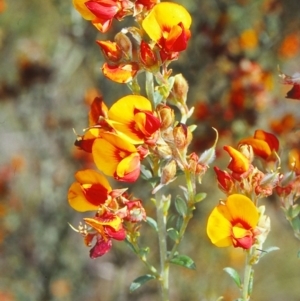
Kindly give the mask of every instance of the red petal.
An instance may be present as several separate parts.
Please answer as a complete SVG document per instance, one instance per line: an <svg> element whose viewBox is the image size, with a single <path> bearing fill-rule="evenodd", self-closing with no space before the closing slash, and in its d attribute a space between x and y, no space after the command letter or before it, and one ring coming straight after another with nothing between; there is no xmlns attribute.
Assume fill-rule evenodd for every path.
<svg viewBox="0 0 300 301"><path fill-rule="evenodd" d="M98 257L102 256L108 252L111 248L112 246L112 242L110 239L107 241L106 241L101 237L99 237L95 245L90 251L90 256L93 260L94 259Z"/></svg>

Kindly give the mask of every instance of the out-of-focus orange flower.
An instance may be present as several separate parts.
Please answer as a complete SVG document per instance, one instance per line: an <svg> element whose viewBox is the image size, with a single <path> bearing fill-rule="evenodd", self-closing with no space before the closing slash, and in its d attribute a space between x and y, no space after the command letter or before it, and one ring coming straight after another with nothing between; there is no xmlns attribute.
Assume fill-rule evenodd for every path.
<svg viewBox="0 0 300 301"><path fill-rule="evenodd" d="M292 58L299 54L300 48L300 33L298 32L295 32L291 33L285 37L279 49L279 54L283 57L287 59Z"/></svg>
<svg viewBox="0 0 300 301"><path fill-rule="evenodd" d="M150 101L146 98L142 96L138 95L129 95L120 99L112 105L108 112L108 118L107 122L115 129L119 136L120 136L128 141L133 144L142 144L145 142L154 142L156 139L155 133L157 132L160 127L160 121L158 117L156 117L152 111L152 106Z"/></svg>
<svg viewBox="0 0 300 301"><path fill-rule="evenodd" d="M166 56L173 52L179 52L184 50L187 48L187 44L191 34L189 28L191 24L191 16L183 6L174 3L168 2L157 3L143 21L142 24L143 28L150 38L157 43L160 48L164 51Z"/></svg>
<svg viewBox="0 0 300 301"><path fill-rule="evenodd" d="M102 171L106 175L114 177L117 181L135 182L139 176L140 172L140 162L141 158L136 147L128 141L113 133L106 132L101 134L94 142L92 148L92 152L94 161L98 169Z"/></svg>
<svg viewBox="0 0 300 301"><path fill-rule="evenodd" d="M214 208L208 219L207 228L207 233L212 243L219 247L225 247L233 245L235 247L240 247L244 249L249 249L255 242L255 229L259 220L259 213L256 207L250 199L243 195L239 194L233 194L228 197L225 203L220 203L218 206Z"/></svg>
<svg viewBox="0 0 300 301"><path fill-rule="evenodd" d="M244 31L243 31L240 36L239 39L239 43L242 50L252 50L256 48L258 43L258 39L257 34L254 29L248 29Z"/></svg>
<svg viewBox="0 0 300 301"><path fill-rule="evenodd" d="M255 155L267 161L271 161L274 159L272 155L274 152L278 152L279 146L279 142L276 136L270 133L266 132L262 130L256 130L253 137L251 137L243 139L239 142L239 145L243 145L246 144L251 146Z"/></svg>
<svg viewBox="0 0 300 301"><path fill-rule="evenodd" d="M101 32L107 32L111 26L112 21L115 17L115 19L122 20L126 15L130 14L133 6L131 2L127 0L73 0L73 4L76 9L82 16L85 20L90 20L97 29Z"/></svg>
<svg viewBox="0 0 300 301"><path fill-rule="evenodd" d="M270 122L270 126L273 131L277 134L279 135L281 134L290 132L296 125L296 120L295 116L291 113L287 113L280 119L275 119Z"/></svg>
<svg viewBox="0 0 300 301"><path fill-rule="evenodd" d="M110 202L109 193L113 190L104 176L93 170L84 170L82 171L78 171L75 175L77 182L73 183L70 188L68 192L68 200L71 207L76 210L81 212L90 211L97 211L101 205L107 204Z"/></svg>
<svg viewBox="0 0 300 301"><path fill-rule="evenodd" d="M289 153L288 160L289 168L294 171L298 175L300 175L300 150L298 149L292 149Z"/></svg>
<svg viewBox="0 0 300 301"><path fill-rule="evenodd" d="M107 63L104 64L102 68L103 75L110 79L111 80L118 83L127 83L131 81L135 76L139 70L139 66L137 63L133 62L131 63L123 63L116 65L111 65Z"/></svg>
<svg viewBox="0 0 300 301"><path fill-rule="evenodd" d="M250 164L249 159L240 152L232 147L230 146L223 146L224 150L227 151L231 158L231 160L228 166L228 170L229 169L234 173L238 174L242 174L248 171L250 166Z"/></svg>
<svg viewBox="0 0 300 301"><path fill-rule="evenodd" d="M5 0L0 0L0 13L2 13L6 8L6 4Z"/></svg>

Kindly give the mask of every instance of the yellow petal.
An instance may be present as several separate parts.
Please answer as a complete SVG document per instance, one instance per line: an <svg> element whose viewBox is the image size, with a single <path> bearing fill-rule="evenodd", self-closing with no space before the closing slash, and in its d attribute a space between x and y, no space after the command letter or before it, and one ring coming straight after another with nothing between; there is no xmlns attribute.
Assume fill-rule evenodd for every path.
<svg viewBox="0 0 300 301"><path fill-rule="evenodd" d="M251 228L255 228L257 225L259 217L259 214L257 208L251 200L247 197L243 195L239 194L233 194L228 197L226 202L226 206L231 216L231 222L242 222L247 225Z"/></svg>
<svg viewBox="0 0 300 301"><path fill-rule="evenodd" d="M104 75L105 76L111 80L118 83L126 83L130 82L134 78L137 73L139 69L139 65L138 64L133 62L133 63L126 64L122 63L118 65L115 66L105 63L102 68L102 71Z"/></svg>
<svg viewBox="0 0 300 301"><path fill-rule="evenodd" d="M75 210L81 212L90 211L94 211L98 210L99 206L94 205L87 201L86 197L85 197L82 189L80 183L76 182L71 185L71 186L68 192L68 200L71 207Z"/></svg>
<svg viewBox="0 0 300 301"><path fill-rule="evenodd" d="M152 40L157 41L162 37L164 30L169 32L173 26L177 25L182 21L184 28L188 29L191 24L191 16L184 7L178 4L169 2L162 2L154 6L154 7L143 21L142 26L146 32Z"/></svg>
<svg viewBox="0 0 300 301"><path fill-rule="evenodd" d="M95 15L91 13L91 11L87 8L85 4L88 0L73 0L73 4L76 10L81 14L83 18L87 20L91 20L95 19Z"/></svg>
<svg viewBox="0 0 300 301"><path fill-rule="evenodd" d="M140 168L140 157L138 153L132 153L132 154L123 159L118 165L116 172L117 176L121 178L123 178L127 174L132 172L135 170Z"/></svg>
<svg viewBox="0 0 300 301"><path fill-rule="evenodd" d="M93 170L89 169L86 170L80 171L78 171L75 175L75 177L78 182L82 184L100 184L109 191L111 191L112 190L110 185L107 179L101 174Z"/></svg>
<svg viewBox="0 0 300 301"><path fill-rule="evenodd" d="M231 230L232 226L230 222L225 216L228 215L226 206L222 204L221 204L214 208L214 209L210 215L208 220L207 227L207 234L210 239L212 243L219 247L226 247L232 245L231 234Z"/></svg>

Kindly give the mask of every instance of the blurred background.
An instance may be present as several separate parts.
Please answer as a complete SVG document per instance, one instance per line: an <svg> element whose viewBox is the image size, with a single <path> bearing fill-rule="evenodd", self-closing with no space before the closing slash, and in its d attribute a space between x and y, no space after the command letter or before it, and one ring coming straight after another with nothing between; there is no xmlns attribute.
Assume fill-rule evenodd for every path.
<svg viewBox="0 0 300 301"><path fill-rule="evenodd" d="M71 1L0 0L0 178L0 301L122 301L133 300L142 301L159 300L156 285L150 282L130 295L128 286L137 277L147 272L123 242L114 242L112 251L98 259L92 261L80 235L70 229L68 222L76 226L83 216L70 208L67 201L67 192L76 170L92 166L91 159L77 150L73 145L75 138L73 128L80 134L87 125L88 104L96 93L101 93L108 105L130 92L126 86L110 82L103 77L100 68L104 62L95 39L112 39L127 21L113 22L113 29L106 35L99 33L73 9ZM282 156L292 147L300 148L299 122L300 114L299 101L284 98L289 87L282 85L278 76L278 66L285 74L300 72L300 0L193 0L181 1L193 16L192 35L189 47L172 66L175 74L182 73L190 84L189 103L195 107L194 121L198 126L191 149L199 153L211 146L215 137L212 126L219 130L218 156L212 166L226 167L228 160L221 147L226 144L235 145L240 138L251 135L257 127L275 133L280 139ZM208 194L207 200L199 204L180 249L181 252L193 258L197 267L196 272L172 265L171 272L171 301L213 301L223 294L225 301L233 300L239 296L238 290L223 268L227 266L235 267L241 273L244 259L243 251L231 248L219 249L211 245L205 233L207 216L223 194L216 189L215 177L211 167L198 190ZM280 250L265 256L255 268L253 301L300 301L300 263L297 256L300 246L282 212L275 196L265 201L267 212L271 217L272 229L265 246L278 246ZM142 198L150 216L154 217L149 196L141 194L148 187L146 182L141 181L129 189ZM152 246L155 254L157 242L150 226L143 224L141 244ZM177 181L169 190L176 194Z"/></svg>

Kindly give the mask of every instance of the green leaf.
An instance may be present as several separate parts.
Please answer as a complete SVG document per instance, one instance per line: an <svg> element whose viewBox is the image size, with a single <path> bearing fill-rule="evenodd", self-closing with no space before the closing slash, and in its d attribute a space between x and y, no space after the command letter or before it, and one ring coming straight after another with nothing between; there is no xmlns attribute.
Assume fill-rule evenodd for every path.
<svg viewBox="0 0 300 301"><path fill-rule="evenodd" d="M146 180L148 180L152 178L152 174L150 170L148 169L143 165L141 165L140 169L141 173L141 177Z"/></svg>
<svg viewBox="0 0 300 301"><path fill-rule="evenodd" d="M173 228L169 228L167 231L168 236L173 240L176 241L178 240L179 234L177 230Z"/></svg>
<svg viewBox="0 0 300 301"><path fill-rule="evenodd" d="M135 279L131 284L129 289L131 293L136 290L144 284L150 280L155 279L155 276L154 276L150 274L146 274L146 275L141 276Z"/></svg>
<svg viewBox="0 0 300 301"><path fill-rule="evenodd" d="M187 214L187 206L186 201L181 198L182 197L177 196L175 200L175 206L178 213L182 216L186 216Z"/></svg>
<svg viewBox="0 0 300 301"><path fill-rule="evenodd" d="M176 223L176 229L179 230L180 230L183 223L183 219L182 216L178 216Z"/></svg>
<svg viewBox="0 0 300 301"><path fill-rule="evenodd" d="M152 218L150 217L146 217L146 221L157 233L158 231L157 222Z"/></svg>
<svg viewBox="0 0 300 301"><path fill-rule="evenodd" d="M208 195L205 193L199 193L195 195L195 200L194 198L195 202L196 203L203 201L206 197Z"/></svg>
<svg viewBox="0 0 300 301"><path fill-rule="evenodd" d="M130 249L136 254L137 254L137 253L134 247L130 241L129 241L126 237L125 242Z"/></svg>
<svg viewBox="0 0 300 301"><path fill-rule="evenodd" d="M196 268L196 266L193 260L189 257L185 255L179 255L177 256L176 256L170 260L171 263L179 265L185 267L189 269L195 270Z"/></svg>
<svg viewBox="0 0 300 301"><path fill-rule="evenodd" d="M300 205L298 204L294 204L296 205L292 206L293 210L292 211L291 217L294 218L296 218L300 213Z"/></svg>
<svg viewBox="0 0 300 301"><path fill-rule="evenodd" d="M236 270L232 269L234 268L227 267L223 269L224 271L228 273L237 285L240 289L241 287L241 280L239 275Z"/></svg>

